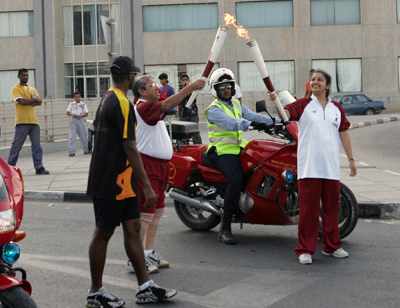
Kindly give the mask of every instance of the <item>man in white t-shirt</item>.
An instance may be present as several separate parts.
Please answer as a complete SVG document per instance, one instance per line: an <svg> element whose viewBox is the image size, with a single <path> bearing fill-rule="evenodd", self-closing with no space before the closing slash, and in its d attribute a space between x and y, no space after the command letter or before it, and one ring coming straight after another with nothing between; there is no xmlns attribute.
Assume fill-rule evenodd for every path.
<svg viewBox="0 0 400 308"><path fill-rule="evenodd" d="M145 208L142 203L143 197L143 189L139 180L138 183L138 191L140 206L141 236L142 242L144 239L144 245L147 273L153 273L158 272L158 268L162 268L169 267L169 262L153 249L156 234L160 220L163 214L165 206L165 192L168 182L169 166L169 162L172 157L173 153L172 143L169 137L164 120L166 113L170 111L178 105L186 96L194 91L203 89L205 82L204 80L199 79L185 87L177 93L168 97L164 101L159 101L159 88L154 81L154 77L150 75L144 75L137 78L132 89L136 99L135 112L137 123L136 136L137 148L140 153L144 168L146 172L156 196L156 204L151 208ZM130 260L126 269L133 271Z"/></svg>
<svg viewBox="0 0 400 308"><path fill-rule="evenodd" d="M235 83L235 95L231 97L233 98L231 99L236 99L240 101L241 103L242 101L242 96L243 98L242 92L238 84Z"/></svg>

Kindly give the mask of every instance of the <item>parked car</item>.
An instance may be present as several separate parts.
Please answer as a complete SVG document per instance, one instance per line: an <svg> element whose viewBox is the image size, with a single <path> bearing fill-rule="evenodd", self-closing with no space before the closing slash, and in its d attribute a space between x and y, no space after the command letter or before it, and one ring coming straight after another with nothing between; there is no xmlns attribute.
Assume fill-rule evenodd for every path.
<svg viewBox="0 0 400 308"><path fill-rule="evenodd" d="M342 106L346 114L352 115L359 114L369 115L378 114L385 109L384 104L383 106L383 101L374 101L365 94L348 94L346 95L340 95L333 97L333 100L339 102Z"/></svg>

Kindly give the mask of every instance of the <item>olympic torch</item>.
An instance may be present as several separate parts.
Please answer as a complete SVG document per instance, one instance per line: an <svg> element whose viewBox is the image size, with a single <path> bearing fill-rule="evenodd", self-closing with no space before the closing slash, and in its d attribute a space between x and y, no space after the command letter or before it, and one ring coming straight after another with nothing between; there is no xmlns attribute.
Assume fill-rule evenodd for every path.
<svg viewBox="0 0 400 308"><path fill-rule="evenodd" d="M250 53L259 72L267 89L272 92L275 92L275 89L270 78L267 70L265 64L264 60L256 40L251 40L246 43L248 45ZM283 121L287 123L288 119L278 96L275 97L277 98L273 101L279 113L282 117Z"/></svg>
<svg viewBox="0 0 400 308"><path fill-rule="evenodd" d="M214 65L217 60L222 48L224 44L225 39L227 35L229 28L228 26L219 26L211 51L201 78L201 79L206 80L207 80ZM190 98L186 105L187 108L190 108L193 102L196 98L198 94L199 90L197 90L192 93Z"/></svg>

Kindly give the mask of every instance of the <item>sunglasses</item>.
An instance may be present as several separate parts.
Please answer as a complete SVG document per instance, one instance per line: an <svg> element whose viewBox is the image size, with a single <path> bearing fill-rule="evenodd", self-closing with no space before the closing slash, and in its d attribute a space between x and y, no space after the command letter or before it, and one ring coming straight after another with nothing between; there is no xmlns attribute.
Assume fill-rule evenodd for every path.
<svg viewBox="0 0 400 308"><path fill-rule="evenodd" d="M146 85L145 84L145 88L147 86L153 87L157 87L156 86L158 87L158 84L154 82Z"/></svg>
<svg viewBox="0 0 400 308"><path fill-rule="evenodd" d="M226 89L232 89L232 85L228 85L224 86L221 86L219 87L219 91L222 91Z"/></svg>

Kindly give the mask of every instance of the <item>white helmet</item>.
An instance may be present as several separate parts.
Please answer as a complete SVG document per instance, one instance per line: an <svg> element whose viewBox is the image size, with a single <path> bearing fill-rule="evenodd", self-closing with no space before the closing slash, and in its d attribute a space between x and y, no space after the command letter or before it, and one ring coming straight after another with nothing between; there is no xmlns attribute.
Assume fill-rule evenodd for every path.
<svg viewBox="0 0 400 308"><path fill-rule="evenodd" d="M223 83L227 83L228 82L232 84L232 96L235 95L235 81L233 72L229 69L225 68L217 68L211 75L209 81L210 88L211 94L215 97L219 97L218 90L217 92L216 86Z"/></svg>

